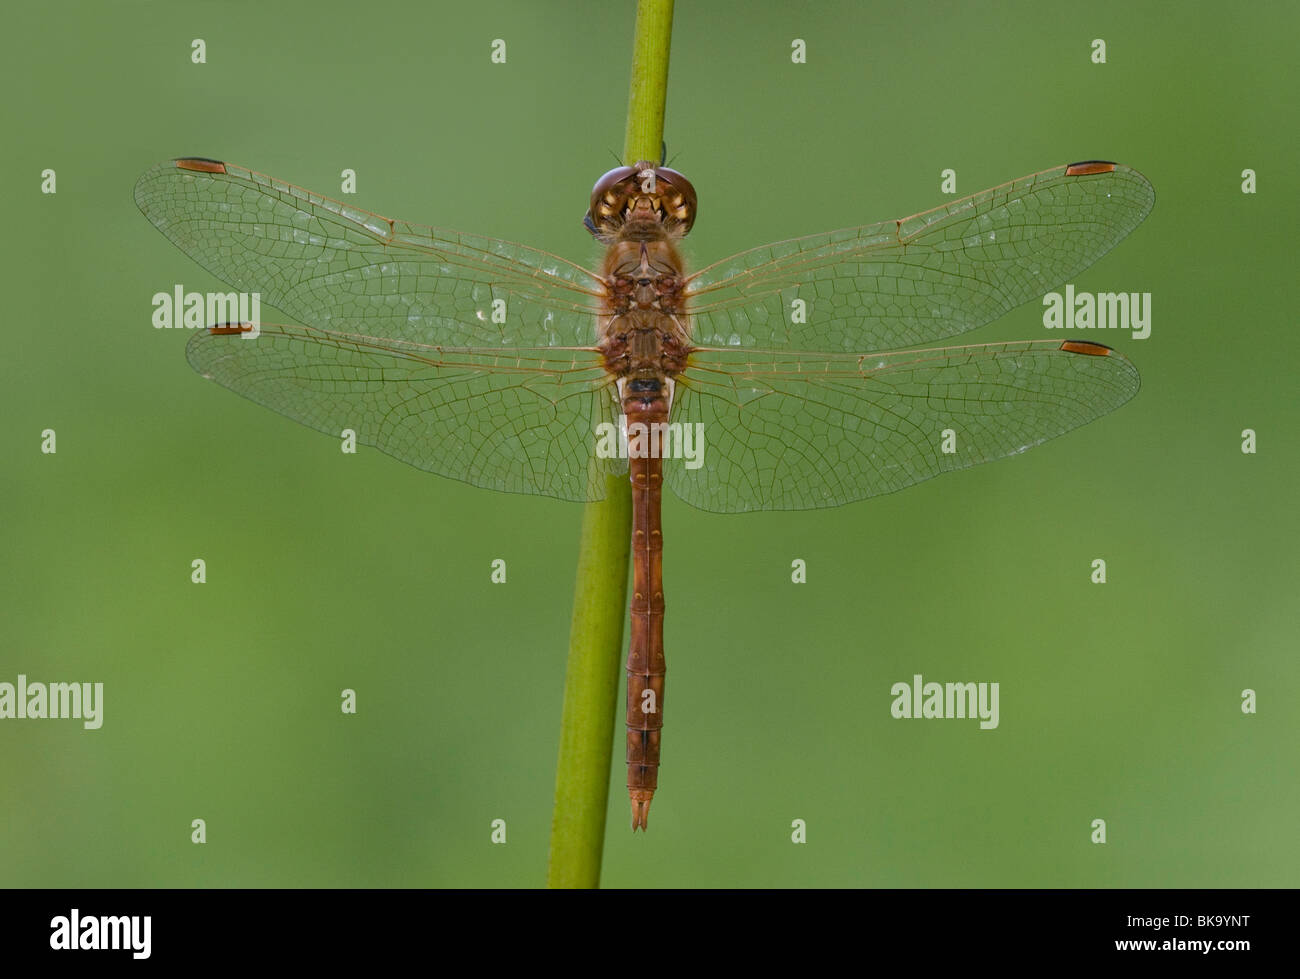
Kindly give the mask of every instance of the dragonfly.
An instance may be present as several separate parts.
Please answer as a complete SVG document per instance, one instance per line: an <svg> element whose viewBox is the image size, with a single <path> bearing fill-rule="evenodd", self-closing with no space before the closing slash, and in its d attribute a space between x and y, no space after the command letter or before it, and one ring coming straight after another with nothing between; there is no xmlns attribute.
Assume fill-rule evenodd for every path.
<svg viewBox="0 0 1300 979"><path fill-rule="evenodd" d="M228 162L181 157L144 172L133 191L142 213L174 244L218 278L267 302L296 323L213 322L188 341L187 360L204 377L323 433L355 432L357 440L422 470L490 489L580 501L601 499L611 475L631 482L633 582L627 664L627 771L633 830L645 829L660 767L665 684L662 489L705 511L734 512L832 507L903 489L932 477L1022 452L1117 409L1139 391L1139 374L1130 360L1108 346L1076 338L925 347L984 325L1082 272L1129 234L1152 210L1154 189L1139 171L1108 161L1087 161L1044 170L917 214L761 245L688 273L678 246L697 218L698 194L683 174L649 160L614 168L597 179L583 223L605 252L598 270L513 242L387 218Z"/></svg>

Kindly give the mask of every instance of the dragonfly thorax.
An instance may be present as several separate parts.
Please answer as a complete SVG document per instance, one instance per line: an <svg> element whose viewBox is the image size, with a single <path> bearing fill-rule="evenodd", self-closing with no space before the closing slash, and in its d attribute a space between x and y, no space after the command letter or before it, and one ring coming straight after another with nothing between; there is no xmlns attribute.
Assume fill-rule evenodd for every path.
<svg viewBox="0 0 1300 979"><path fill-rule="evenodd" d="M661 234L658 239L649 241L620 240L611 245L605 260L606 283L612 310L621 313L633 309L673 314L680 309L682 285L681 259L672 243Z"/></svg>

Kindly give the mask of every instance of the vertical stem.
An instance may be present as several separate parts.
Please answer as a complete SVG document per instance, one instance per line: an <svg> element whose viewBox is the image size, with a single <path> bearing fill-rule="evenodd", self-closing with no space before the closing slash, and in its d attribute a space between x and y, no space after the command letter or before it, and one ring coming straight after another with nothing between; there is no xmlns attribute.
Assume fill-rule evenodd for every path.
<svg viewBox="0 0 1300 979"><path fill-rule="evenodd" d="M630 165L642 160L661 162L673 8L674 0L639 0L634 45L624 157L624 162Z"/></svg>
<svg viewBox="0 0 1300 979"><path fill-rule="evenodd" d="M554 888L599 887L626 607L631 528L631 488L626 478L608 476L605 499L587 504L583 517L565 688L547 883ZM661 153L673 0L638 0L624 162L659 161Z"/></svg>
<svg viewBox="0 0 1300 979"><path fill-rule="evenodd" d="M620 476L607 476L605 500L587 503L583 518L565 688L548 872L548 887L589 888L599 886L621 659L631 530L631 499L629 483Z"/></svg>

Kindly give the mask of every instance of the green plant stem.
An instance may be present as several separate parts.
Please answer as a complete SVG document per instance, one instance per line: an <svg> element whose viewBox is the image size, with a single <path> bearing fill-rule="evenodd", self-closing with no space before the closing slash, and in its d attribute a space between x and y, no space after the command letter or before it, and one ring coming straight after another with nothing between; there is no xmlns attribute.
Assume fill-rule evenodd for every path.
<svg viewBox="0 0 1300 979"><path fill-rule="evenodd" d="M640 0L638 6L624 154L624 162L630 165L640 161L661 162L673 9L674 0Z"/></svg>
<svg viewBox="0 0 1300 979"><path fill-rule="evenodd" d="M548 874L548 887L599 887L623 636L631 522L631 495L627 480L619 475L606 477L606 499L587 504L583 518L563 709Z"/></svg>
<svg viewBox="0 0 1300 979"><path fill-rule="evenodd" d="M548 871L549 888L599 887L626 607L631 525L631 488L625 476L605 476L605 499L587 503L583 518L566 677ZM631 164L641 160L659 161L661 152L673 5L673 0L638 0L624 162Z"/></svg>

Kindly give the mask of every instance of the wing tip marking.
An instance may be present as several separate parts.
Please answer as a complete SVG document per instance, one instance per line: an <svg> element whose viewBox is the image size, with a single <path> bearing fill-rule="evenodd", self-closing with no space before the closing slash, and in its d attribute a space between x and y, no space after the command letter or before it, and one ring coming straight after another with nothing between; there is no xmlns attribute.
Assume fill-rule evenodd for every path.
<svg viewBox="0 0 1300 979"><path fill-rule="evenodd" d="M1088 341L1080 341L1068 340L1062 342L1059 349L1064 352L1095 356L1107 356L1114 352L1113 348L1101 344Z"/></svg>
<svg viewBox="0 0 1300 979"><path fill-rule="evenodd" d="M1092 175L1113 172L1119 165L1112 161L1090 160L1073 163L1066 167L1065 176L1079 176Z"/></svg>
<svg viewBox="0 0 1300 979"><path fill-rule="evenodd" d="M205 173L224 174L228 171L224 162L202 157L191 157L187 158L179 158L174 161L175 166L179 169Z"/></svg>

